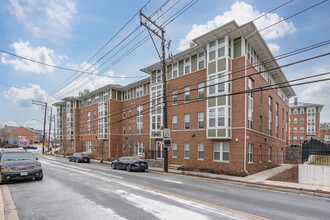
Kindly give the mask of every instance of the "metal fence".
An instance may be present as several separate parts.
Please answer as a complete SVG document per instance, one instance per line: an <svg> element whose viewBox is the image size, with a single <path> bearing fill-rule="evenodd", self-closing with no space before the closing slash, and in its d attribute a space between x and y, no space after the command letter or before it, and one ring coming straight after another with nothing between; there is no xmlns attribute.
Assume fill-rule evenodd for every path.
<svg viewBox="0 0 330 220"><path fill-rule="evenodd" d="M310 164L319 165L330 166L330 144L327 144L315 139L311 138L309 141L302 144L302 163L308 162L306 163Z"/></svg>

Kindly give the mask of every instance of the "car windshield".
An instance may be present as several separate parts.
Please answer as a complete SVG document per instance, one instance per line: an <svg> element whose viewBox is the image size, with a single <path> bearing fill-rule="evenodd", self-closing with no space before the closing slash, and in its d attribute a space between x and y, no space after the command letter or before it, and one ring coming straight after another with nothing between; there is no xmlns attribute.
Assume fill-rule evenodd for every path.
<svg viewBox="0 0 330 220"><path fill-rule="evenodd" d="M88 157L88 155L86 154L81 154L82 157Z"/></svg>
<svg viewBox="0 0 330 220"><path fill-rule="evenodd" d="M25 153L21 152L23 153L6 153L2 155L1 160L4 161L9 161L26 160L35 160L35 156L34 158L33 154L29 153Z"/></svg>

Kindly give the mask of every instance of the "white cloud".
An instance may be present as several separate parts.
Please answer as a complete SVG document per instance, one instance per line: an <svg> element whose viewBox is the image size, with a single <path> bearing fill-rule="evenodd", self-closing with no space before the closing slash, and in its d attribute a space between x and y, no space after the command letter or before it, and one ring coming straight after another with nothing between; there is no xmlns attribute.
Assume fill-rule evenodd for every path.
<svg viewBox="0 0 330 220"><path fill-rule="evenodd" d="M16 18L19 23L23 25L26 29L32 32L35 36L40 37L67 36L69 36L69 32L71 29L70 23L73 17L77 12L76 5L74 1L66 0L49 0L45 1L33 0L10 0L10 3L8 9L10 13Z"/></svg>
<svg viewBox="0 0 330 220"><path fill-rule="evenodd" d="M18 126L14 121L10 120L6 122L3 122L0 127L4 127L5 125L10 126Z"/></svg>
<svg viewBox="0 0 330 220"><path fill-rule="evenodd" d="M24 42L20 41L19 42L15 42L12 46L14 49L16 54L20 56L28 58L39 62L46 63L51 65L55 65L54 64L52 57L54 56L54 51L50 49L45 47L41 47L33 48L28 41ZM9 59L7 54L2 54L1 62L4 64L9 64L13 65L15 69L24 72L28 71L38 73L46 73L53 72L53 67L43 65L33 62L26 60L24 60L19 58L15 59Z"/></svg>
<svg viewBox="0 0 330 220"><path fill-rule="evenodd" d="M268 43L268 46L271 51L273 54L277 54L279 52L280 48L280 46L275 43Z"/></svg>
<svg viewBox="0 0 330 220"><path fill-rule="evenodd" d="M122 81L124 81L126 78L125 74L121 74L120 76Z"/></svg>
<svg viewBox="0 0 330 220"><path fill-rule="evenodd" d="M33 120L29 120L23 123L23 127L27 127L32 128L39 130L42 130L43 128L43 123L41 121Z"/></svg>
<svg viewBox="0 0 330 220"><path fill-rule="evenodd" d="M213 20L209 21L204 25L200 25L194 24L191 31L187 34L185 38L180 40L179 46L179 50L184 50L188 48L191 41L193 39L220 26L233 20L234 20L240 25L248 22L266 13L263 12L261 14L258 10L254 10L252 6L246 3L238 1L232 5L230 11L227 11L222 15L215 16ZM276 25L261 32L262 36L266 39L274 39L282 37L286 34L291 34L296 30L292 22L288 22L284 21ZM259 19L255 21L256 27L260 30L264 28L281 20L282 19L278 14L274 13L270 13Z"/></svg>
<svg viewBox="0 0 330 220"><path fill-rule="evenodd" d="M16 104L21 107L32 107L32 100L41 100L45 101L50 104L55 102L57 100L51 97L48 97L44 100L47 95L45 91L41 89L39 85L31 84L28 85L31 87L25 87L19 88L11 87L8 91L4 91L3 94L5 97L11 100Z"/></svg>
<svg viewBox="0 0 330 220"><path fill-rule="evenodd" d="M329 100L330 88L330 81L324 81L316 84L315 83L307 85L303 91L299 94L305 102L317 103L321 104L328 103L330 104ZM329 75L328 77L324 77L324 79L329 79Z"/></svg>
<svg viewBox="0 0 330 220"><path fill-rule="evenodd" d="M76 68L78 69L82 68L82 71L91 72L95 73L93 74L80 73L81 77L73 81L68 85L61 89L57 94L57 96L63 97L68 96L78 96L80 91L81 92L87 89L90 91L92 91L106 85L111 84L115 84L114 78L110 78L114 76L114 72L110 71L101 76L97 75L97 65L93 66L89 63L83 62L80 67L81 68ZM123 74L120 76L124 77ZM71 65L75 66L74 64Z"/></svg>

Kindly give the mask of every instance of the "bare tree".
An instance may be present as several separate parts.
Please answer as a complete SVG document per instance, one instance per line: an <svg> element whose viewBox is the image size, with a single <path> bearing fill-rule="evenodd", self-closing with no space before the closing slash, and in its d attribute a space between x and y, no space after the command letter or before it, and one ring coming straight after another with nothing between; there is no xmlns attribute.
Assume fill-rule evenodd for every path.
<svg viewBox="0 0 330 220"><path fill-rule="evenodd" d="M100 162L103 163L103 158L104 160L103 156L104 158L104 152L105 154L106 150L107 145L106 147L104 143L106 142L103 142L103 146L100 146L99 141L98 143L97 150L101 157Z"/></svg>

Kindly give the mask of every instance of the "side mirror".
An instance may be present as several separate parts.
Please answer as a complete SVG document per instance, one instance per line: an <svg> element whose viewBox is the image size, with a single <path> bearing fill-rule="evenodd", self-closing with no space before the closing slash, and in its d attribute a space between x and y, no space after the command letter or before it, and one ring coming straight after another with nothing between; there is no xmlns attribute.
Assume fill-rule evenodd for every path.
<svg viewBox="0 0 330 220"><path fill-rule="evenodd" d="M36 157L36 160L38 160L38 157Z"/></svg>

